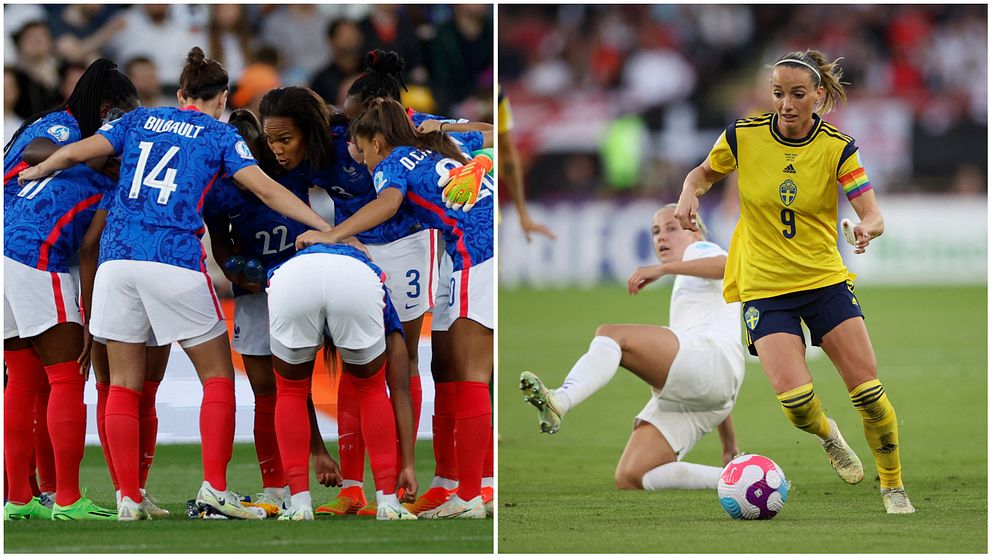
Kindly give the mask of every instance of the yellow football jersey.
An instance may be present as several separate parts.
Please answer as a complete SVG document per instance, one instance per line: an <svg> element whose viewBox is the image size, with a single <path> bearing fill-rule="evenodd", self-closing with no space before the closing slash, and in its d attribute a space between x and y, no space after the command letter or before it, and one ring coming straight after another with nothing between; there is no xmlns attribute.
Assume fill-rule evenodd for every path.
<svg viewBox="0 0 992 558"><path fill-rule="evenodd" d="M508 98L504 95L501 87L499 87L498 94L498 134L505 133L513 128L513 121L511 108Z"/></svg>
<svg viewBox="0 0 992 558"><path fill-rule="evenodd" d="M708 157L711 168L725 174L737 169L741 214L729 248L724 281L724 297L727 302L746 301L824 287L853 278L844 264L837 248L838 182L852 199L871 189L854 140L814 114L814 126L806 138L794 140L783 137L776 128L777 115L770 113L758 117L738 120L720 136Z"/></svg>

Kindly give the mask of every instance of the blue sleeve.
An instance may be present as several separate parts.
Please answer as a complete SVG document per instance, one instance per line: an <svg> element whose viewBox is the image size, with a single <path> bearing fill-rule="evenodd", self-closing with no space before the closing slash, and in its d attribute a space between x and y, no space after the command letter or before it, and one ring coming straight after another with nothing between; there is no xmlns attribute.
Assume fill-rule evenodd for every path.
<svg viewBox="0 0 992 558"><path fill-rule="evenodd" d="M391 333L399 331L405 338L404 330L394 306L385 290L385 286L383 287L384 293L385 306L383 311L385 336L388 337Z"/></svg>
<svg viewBox="0 0 992 558"><path fill-rule="evenodd" d="M231 177L244 168L257 164L247 144L235 130L233 127L225 127L222 132L221 147L225 170L224 177Z"/></svg>
<svg viewBox="0 0 992 558"><path fill-rule="evenodd" d="M452 132L447 135L452 138L462 151L469 153L482 149L484 145L484 137L482 133L478 131L471 131L467 132Z"/></svg>
<svg viewBox="0 0 992 558"><path fill-rule="evenodd" d="M128 132L139 114L143 114L146 110L138 108L129 112L120 118L111 122L104 124L97 132L108 140L113 147L116 154L120 154L123 150L125 139Z"/></svg>
<svg viewBox="0 0 992 558"><path fill-rule="evenodd" d="M376 167L376 171L373 176L373 184L377 195L387 188L396 188L405 196L407 192L407 180L406 171L395 161L383 161Z"/></svg>
<svg viewBox="0 0 992 558"><path fill-rule="evenodd" d="M227 203L226 189L230 187L234 187L229 180L220 180L210 191L205 198L202 212L204 220L213 220L225 212Z"/></svg>

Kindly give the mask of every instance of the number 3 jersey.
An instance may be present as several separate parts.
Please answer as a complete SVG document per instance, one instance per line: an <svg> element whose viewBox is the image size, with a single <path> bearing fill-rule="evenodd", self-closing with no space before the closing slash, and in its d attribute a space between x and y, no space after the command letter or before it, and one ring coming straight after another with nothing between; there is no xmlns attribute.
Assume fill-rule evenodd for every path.
<svg viewBox="0 0 992 558"><path fill-rule="evenodd" d="M815 115L812 129L807 137L795 140L783 137L778 131L776 114L770 113L754 118L737 120L718 139L708 157L709 165L717 172L728 173L737 168L741 214L730 245L724 281L724 297L728 302L753 300L824 287L847 280L850 276L837 248L838 182L851 200L871 189L855 141Z"/></svg>
<svg viewBox="0 0 992 558"><path fill-rule="evenodd" d="M200 241L204 229L201 213L205 197L218 179L231 177L238 171L256 163L247 145L233 127L191 107L180 108L138 108L119 119L103 126L99 131L122 157L119 184L110 195L107 223L101 241L100 262L115 260L153 261L199 271L206 254Z"/></svg>
<svg viewBox="0 0 992 558"><path fill-rule="evenodd" d="M103 194L114 187L112 180L82 164L57 172L48 177L23 184L17 183L17 174L29 166L22 158L24 150L35 139L44 138L59 146L79 140L81 136L76 120L66 110L48 114L25 128L5 155L4 206L4 255L18 262L44 271L65 273L69 271L68 261L78 249Z"/></svg>
<svg viewBox="0 0 992 558"><path fill-rule="evenodd" d="M441 175L462 164L440 154L406 146L396 148L374 168L373 181L377 194L388 188L396 188L405 196L404 205L423 227L441 230L446 242L446 250L452 259L454 272L465 269L491 258L493 254L493 215L494 211L493 186L490 177L485 177L478 201L469 212L447 209L442 196ZM475 151L483 146L483 136L478 132L447 134L464 151Z"/></svg>

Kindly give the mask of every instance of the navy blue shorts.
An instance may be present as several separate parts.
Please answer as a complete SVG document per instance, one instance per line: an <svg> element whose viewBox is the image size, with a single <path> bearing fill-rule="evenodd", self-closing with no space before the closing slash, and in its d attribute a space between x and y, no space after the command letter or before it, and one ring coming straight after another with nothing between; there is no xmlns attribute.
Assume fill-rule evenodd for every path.
<svg viewBox="0 0 992 558"><path fill-rule="evenodd" d="M865 318L854 292L854 282L849 280L834 285L767 298L748 301L741 306L746 329L748 349L751 355L758 356L753 342L767 335L782 332L794 334L804 339L801 322L805 323L810 332L813 345L820 346L824 335L841 323L853 317Z"/></svg>

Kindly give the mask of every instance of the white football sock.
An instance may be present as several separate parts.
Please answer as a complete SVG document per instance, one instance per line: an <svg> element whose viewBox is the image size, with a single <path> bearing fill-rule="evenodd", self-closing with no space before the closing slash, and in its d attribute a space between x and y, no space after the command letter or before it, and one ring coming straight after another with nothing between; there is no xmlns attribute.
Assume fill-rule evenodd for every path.
<svg viewBox="0 0 992 558"><path fill-rule="evenodd" d="M344 480L342 484L342 489L348 488L354 486L362 487L363 486L363 482L362 481L350 480Z"/></svg>
<svg viewBox="0 0 992 558"><path fill-rule="evenodd" d="M288 487L263 487L263 493L271 498L275 499L280 500L284 499L289 492Z"/></svg>
<svg viewBox="0 0 992 558"><path fill-rule="evenodd" d="M647 472L642 479L642 485L645 490L686 489L716 489L723 468L683 462L671 462L655 468Z"/></svg>
<svg viewBox="0 0 992 558"><path fill-rule="evenodd" d="M431 488L437 487L441 487L447 490L453 490L457 488L458 484L457 480L448 479L443 477L435 476L431 484Z"/></svg>
<svg viewBox="0 0 992 558"><path fill-rule="evenodd" d="M484 487L494 487L494 477L483 477L481 486Z"/></svg>
<svg viewBox="0 0 992 558"><path fill-rule="evenodd" d="M615 374L620 364L622 353L620 346L611 338L603 336L596 336L590 344L589 349L575 364L565 379L561 387L554 391L559 408L564 413L580 403L607 384Z"/></svg>
<svg viewBox="0 0 992 558"><path fill-rule="evenodd" d="M292 494L291 499L291 507L305 507L312 508L312 504L311 495L310 491L303 491L296 494Z"/></svg>
<svg viewBox="0 0 992 558"><path fill-rule="evenodd" d="M376 491L376 497L377 507L390 506L395 508L399 506L399 502L396 493L386 494L382 491Z"/></svg>

